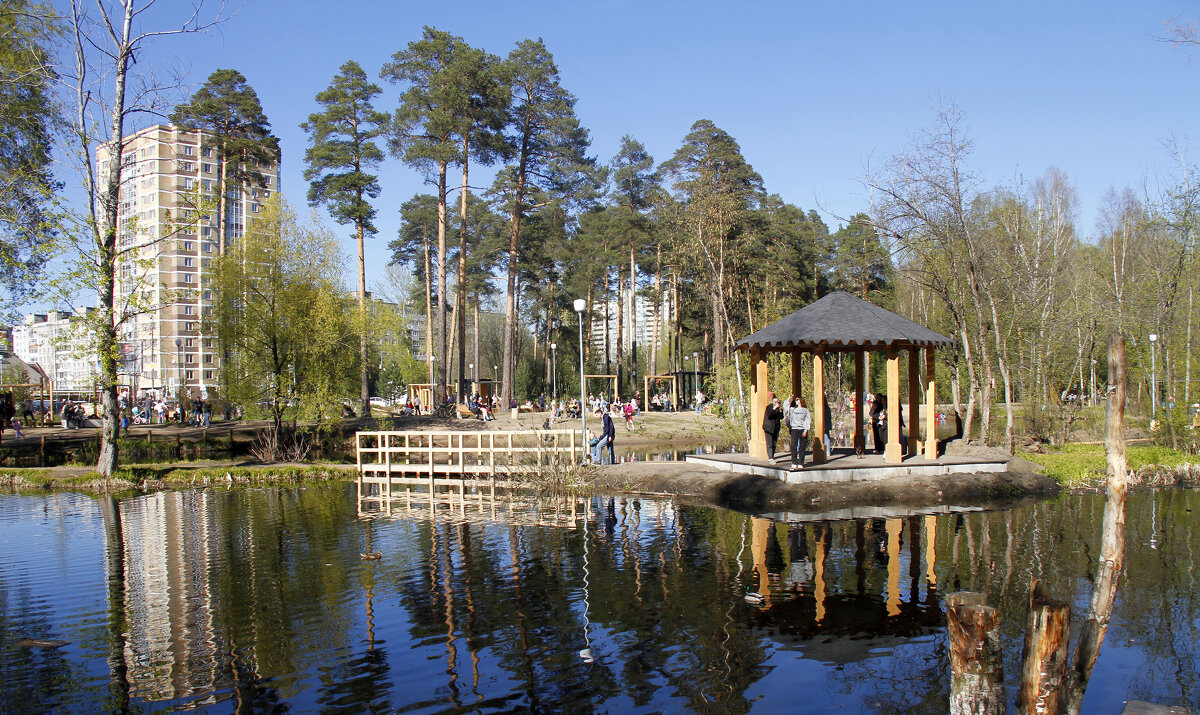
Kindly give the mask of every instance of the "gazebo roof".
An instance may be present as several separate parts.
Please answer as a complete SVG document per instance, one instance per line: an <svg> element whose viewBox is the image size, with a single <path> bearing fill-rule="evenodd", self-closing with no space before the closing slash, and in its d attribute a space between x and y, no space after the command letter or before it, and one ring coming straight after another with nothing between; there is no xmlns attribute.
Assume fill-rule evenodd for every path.
<svg viewBox="0 0 1200 715"><path fill-rule="evenodd" d="M817 347L833 348L866 347L876 349L886 347L940 347L954 345L953 340L878 306L843 291L837 291L822 298L739 341L737 347L741 349L756 347L779 350L793 348L813 349Z"/></svg>

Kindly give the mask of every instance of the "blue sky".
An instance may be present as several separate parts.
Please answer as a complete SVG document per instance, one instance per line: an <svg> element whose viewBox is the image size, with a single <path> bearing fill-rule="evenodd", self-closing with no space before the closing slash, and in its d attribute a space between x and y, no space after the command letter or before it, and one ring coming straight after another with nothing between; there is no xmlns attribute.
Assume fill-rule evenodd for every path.
<svg viewBox="0 0 1200 715"><path fill-rule="evenodd" d="M1157 40L1171 18L1200 20L1200 4L1185 2L735 2L573 1L453 2L247 0L234 17L211 35L160 41L138 62L174 65L199 84L217 67L238 68L257 91L283 148L283 189L293 204L302 209L307 188L302 176L306 135L297 127L316 107L313 99L346 59L355 59L375 78L381 65L432 24L502 57L521 39L541 36L556 59L564 86L578 97L577 114L591 133L594 155L608 162L626 133L643 142L658 162L670 157L694 121L709 118L739 141L746 159L762 174L767 190L807 210L817 208L830 225L868 206L861 176L902 148L910 135L932 121L939 100L956 103L962 110L976 150L970 164L987 185L1039 177L1051 165L1064 170L1078 189L1080 234L1093 236L1101 197L1108 187L1152 188L1178 174L1178 164L1163 147L1163 140L1200 138L1200 57ZM381 280L402 202L426 188L416 172L391 158L380 168L379 234L368 243L368 281ZM393 110L400 89L383 81L379 109ZM185 3L170 0L159 11L166 15Z"/></svg>

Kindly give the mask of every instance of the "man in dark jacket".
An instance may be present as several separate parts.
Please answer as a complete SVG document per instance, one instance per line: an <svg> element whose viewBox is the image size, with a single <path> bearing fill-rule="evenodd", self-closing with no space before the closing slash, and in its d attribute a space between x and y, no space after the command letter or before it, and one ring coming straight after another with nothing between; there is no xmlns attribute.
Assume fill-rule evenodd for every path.
<svg viewBox="0 0 1200 715"><path fill-rule="evenodd" d="M614 442L615 438L615 428L610 411L605 410L602 419L602 438L607 440L605 444L607 448L608 456L607 461L604 460L602 451L602 464L615 464Z"/></svg>

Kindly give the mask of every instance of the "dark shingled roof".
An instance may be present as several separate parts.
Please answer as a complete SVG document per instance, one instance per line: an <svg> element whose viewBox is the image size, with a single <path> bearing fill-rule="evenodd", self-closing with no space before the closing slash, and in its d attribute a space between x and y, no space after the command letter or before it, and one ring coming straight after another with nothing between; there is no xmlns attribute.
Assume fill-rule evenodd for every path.
<svg viewBox="0 0 1200 715"><path fill-rule="evenodd" d="M770 349L786 349L795 347L810 349L820 346L830 348L861 347L880 348L889 346L902 347L939 347L955 345L953 340L880 307L845 292L839 291L822 298L739 341L737 345L739 349L761 346Z"/></svg>

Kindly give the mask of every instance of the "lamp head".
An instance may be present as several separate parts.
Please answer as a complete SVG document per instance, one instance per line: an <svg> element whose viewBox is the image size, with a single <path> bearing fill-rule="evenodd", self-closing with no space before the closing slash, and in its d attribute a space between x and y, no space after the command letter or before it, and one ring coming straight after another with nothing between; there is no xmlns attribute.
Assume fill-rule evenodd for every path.
<svg viewBox="0 0 1200 715"><path fill-rule="evenodd" d="M579 313L583 313L587 308L587 301L584 299L574 299L574 306L575 312Z"/></svg>
<svg viewBox="0 0 1200 715"><path fill-rule="evenodd" d="M1157 334L1152 333L1149 335L1149 339L1152 343L1153 342L1157 341L1158 337Z"/></svg>

